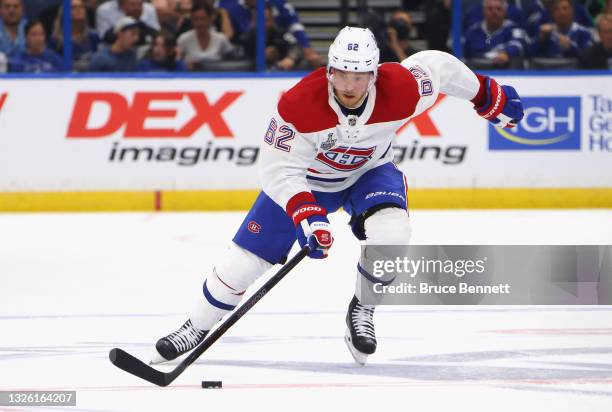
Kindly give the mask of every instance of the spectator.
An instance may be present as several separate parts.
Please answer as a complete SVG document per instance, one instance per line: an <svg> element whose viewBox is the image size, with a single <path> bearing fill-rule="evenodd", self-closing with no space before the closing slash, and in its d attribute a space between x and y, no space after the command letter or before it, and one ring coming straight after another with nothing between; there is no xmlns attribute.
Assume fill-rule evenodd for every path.
<svg viewBox="0 0 612 412"><path fill-rule="evenodd" d="M149 72L185 72L187 69L183 61L177 58L176 47L176 40L170 32L162 32L156 36L146 56L139 62L138 71Z"/></svg>
<svg viewBox="0 0 612 412"><path fill-rule="evenodd" d="M97 50L100 40L95 30L89 26L85 5L83 0L71 0L72 50L72 55L74 66L77 70L84 70L88 67L90 58ZM58 53L63 53L64 44L63 11L61 7L54 22L53 34L50 43Z"/></svg>
<svg viewBox="0 0 612 412"><path fill-rule="evenodd" d="M590 16L597 16L601 13L602 13L605 6L605 1L603 0L581 0L581 3L583 3Z"/></svg>
<svg viewBox="0 0 612 412"><path fill-rule="evenodd" d="M536 0L531 6L526 9L527 20L526 27L528 35L533 38L537 36L542 25L553 21L552 14L552 9L555 3L555 0ZM585 7L580 2L573 2L572 6L574 10L575 21L580 24L586 27L592 27L593 23L592 19Z"/></svg>
<svg viewBox="0 0 612 412"><path fill-rule="evenodd" d="M600 41L591 46L579 53L579 62L581 68L590 69L612 69L612 12L600 14L596 20L596 25Z"/></svg>
<svg viewBox="0 0 612 412"><path fill-rule="evenodd" d="M413 29L412 23L412 19L409 13L403 10L396 10L392 15L386 33L387 35L386 42L381 45L380 50L380 62L400 62L409 56L417 52L410 44L410 36Z"/></svg>
<svg viewBox="0 0 612 412"><path fill-rule="evenodd" d="M26 22L23 16L23 5L22 0L0 0L0 51L7 56L11 54L25 49L25 28Z"/></svg>
<svg viewBox="0 0 612 412"><path fill-rule="evenodd" d="M302 48L304 57L313 69L324 64L321 57L312 46L303 26L294 8L284 0L265 0L272 8L275 19L278 26L287 30L295 37ZM253 22L254 8L256 10L257 0L220 0L219 6L228 10L238 39L251 28Z"/></svg>
<svg viewBox="0 0 612 412"><path fill-rule="evenodd" d="M481 3L472 6L467 9L463 17L463 24L462 22L463 30L465 31L477 23L481 22L484 17L483 4ZM524 13L521 9L510 3L506 2L506 18L522 28L526 26Z"/></svg>
<svg viewBox="0 0 612 412"><path fill-rule="evenodd" d="M201 3L193 6L191 13L191 19L194 29L184 33L179 37L177 42L180 55L186 63L189 70L194 70L198 62L207 61L217 61L234 51L234 47L226 37L216 31L211 27L214 10L206 3Z"/></svg>
<svg viewBox="0 0 612 412"><path fill-rule="evenodd" d="M427 0L426 7L426 21L427 23L424 28L424 37L427 42L429 49L434 49L444 51L450 51L448 46L451 27L451 9L452 5L451 0Z"/></svg>
<svg viewBox="0 0 612 412"><path fill-rule="evenodd" d="M194 28L190 18L190 11L193 6L193 0L155 0L154 3L158 8L158 4L165 4L168 6L174 2L174 18L166 23L165 28L179 35ZM195 0L197 4L206 3L213 9L213 25L217 31L223 34L228 40L232 40L235 34L231 20L228 11L223 8L214 7L214 0ZM160 9L162 14L168 13L167 8L163 9L157 8L159 14Z"/></svg>
<svg viewBox="0 0 612 412"><path fill-rule="evenodd" d="M265 11L266 33L266 44L265 51L266 63L269 68L280 70L292 70L301 57L301 49L294 36L276 25L273 13L270 5L266 5ZM243 35L241 42L245 47L246 54L251 59L255 59L256 55L256 43L257 33L254 25L252 25L248 32ZM256 13L253 13L253 19L256 20Z"/></svg>
<svg viewBox="0 0 612 412"><path fill-rule="evenodd" d="M135 71L138 63L136 51L139 35L138 22L129 16L123 16L116 24L114 28L115 42L109 47L103 47L91 57L89 70L97 72L113 72L111 71L126 72Z"/></svg>
<svg viewBox="0 0 612 412"><path fill-rule="evenodd" d="M63 0L23 0L24 8L24 16L27 21L34 20L40 20L40 15L42 11L51 5L60 5Z"/></svg>
<svg viewBox="0 0 612 412"><path fill-rule="evenodd" d="M229 12L225 8L219 7L214 7L215 0L204 0L204 2L209 4L214 11L213 22L214 26L218 32L222 33L228 40L233 40L235 33Z"/></svg>
<svg viewBox="0 0 612 412"><path fill-rule="evenodd" d="M484 20L480 23L476 23L466 32L464 40L464 54L466 58L484 58L490 60L492 65L501 68L505 68L509 67L512 59L524 57L528 39L524 31L514 23L506 19L507 3L503 0L484 0L483 5Z"/></svg>
<svg viewBox="0 0 612 412"><path fill-rule="evenodd" d="M43 24L48 38L52 38L56 20L62 18L63 8L61 7L62 1L60 0L56 0L52 2L49 1L45 8L39 13L38 18ZM96 22L95 21L96 10L97 6L106 0L82 0L85 8L88 26L91 27L95 27Z"/></svg>
<svg viewBox="0 0 612 412"><path fill-rule="evenodd" d="M176 33L178 28L186 17L188 17L188 13L192 6L192 0L152 0L151 3L155 8L161 28L162 29Z"/></svg>
<svg viewBox="0 0 612 412"><path fill-rule="evenodd" d="M152 4L143 2L143 0L111 0L98 7L96 14L96 28L100 37L103 38L107 32L114 28L115 23L122 17L128 16L141 23L139 29L148 28L156 32L160 30L160 25L155 8ZM141 36L146 34L142 32Z"/></svg>
<svg viewBox="0 0 612 412"><path fill-rule="evenodd" d="M17 51L9 56L9 72L39 73L44 72L54 72L61 71L63 66L62 58L46 46L46 36L43 24L37 20L26 23L25 30L26 43L25 50Z"/></svg>
<svg viewBox="0 0 612 412"><path fill-rule="evenodd" d="M574 10L571 0L555 0L553 6L552 13L553 22L544 24L540 26L539 33L534 42L533 49L533 56L551 58L568 58L577 57L578 51L591 46L593 42L591 32L585 27L574 21Z"/></svg>

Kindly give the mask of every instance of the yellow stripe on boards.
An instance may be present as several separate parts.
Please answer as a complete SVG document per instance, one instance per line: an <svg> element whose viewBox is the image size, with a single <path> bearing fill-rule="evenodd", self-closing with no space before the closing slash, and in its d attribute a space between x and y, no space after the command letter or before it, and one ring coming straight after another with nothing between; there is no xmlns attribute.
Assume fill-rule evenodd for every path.
<svg viewBox="0 0 612 412"><path fill-rule="evenodd" d="M248 210L253 203L259 191L255 190L215 190L213 191L162 191L110 192L6 192L0 193L0 212L68 212L81 211L85 212L106 211L199 211ZM437 189L409 189L409 209L511 209L612 208L612 188L477 188Z"/></svg>

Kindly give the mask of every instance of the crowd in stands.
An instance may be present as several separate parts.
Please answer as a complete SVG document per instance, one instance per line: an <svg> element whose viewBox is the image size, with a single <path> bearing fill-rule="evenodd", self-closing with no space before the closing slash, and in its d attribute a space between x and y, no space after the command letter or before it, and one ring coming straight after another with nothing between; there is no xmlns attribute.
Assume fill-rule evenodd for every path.
<svg viewBox="0 0 612 412"><path fill-rule="evenodd" d="M257 44L257 0L71 0L71 45L72 62L64 62L64 14L61 0L0 0L0 71L35 73L67 70L101 72L165 71L172 72L220 70L230 62L239 70L254 70ZM465 0L463 4L463 58L477 68L524 68L540 59L569 59L578 67L593 69L612 69L612 0ZM423 48L450 51L452 0L403 0L404 8L383 14L367 13L359 18L375 33L381 49L381 62L400 61ZM268 70L308 70L325 64L325 60L315 49L289 0L265 0L265 62ZM418 12L423 17L417 30L412 17ZM417 37L422 40L418 47L414 47L413 40Z"/></svg>
<svg viewBox="0 0 612 412"><path fill-rule="evenodd" d="M61 0L0 0L0 71L35 73L60 71L69 68L78 71L106 72L163 71L170 72L214 70L215 63L236 61L238 69L252 70L255 64L256 43L257 0L71 0L71 40L72 62L68 65L64 60L64 14ZM266 34L265 53L267 67L271 70L309 69L323 65L324 61L311 45L305 30L292 6L285 0L268 0L265 9Z"/></svg>
<svg viewBox="0 0 612 412"><path fill-rule="evenodd" d="M562 68L612 69L612 1L608 0L589 1L565 0L539 0L525 1L485 0L477 2L467 9L463 17L463 54L470 64L479 68Z"/></svg>

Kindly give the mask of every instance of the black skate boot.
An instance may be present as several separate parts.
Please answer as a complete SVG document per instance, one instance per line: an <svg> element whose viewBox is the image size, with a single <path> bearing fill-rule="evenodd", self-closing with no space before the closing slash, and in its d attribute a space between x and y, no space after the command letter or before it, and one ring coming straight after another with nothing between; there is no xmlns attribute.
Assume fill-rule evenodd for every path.
<svg viewBox="0 0 612 412"><path fill-rule="evenodd" d="M205 331L197 329L193 326L191 320L187 320L178 331L176 331L158 340L156 344L156 349L159 356L152 360L151 363L154 364L172 360L191 350L201 342L204 340L209 331Z"/></svg>
<svg viewBox="0 0 612 412"><path fill-rule="evenodd" d="M373 320L374 306L362 305L355 295L349 305L346 318L347 328L345 336L345 341L355 361L361 365L365 365L368 355L375 353L377 344Z"/></svg>

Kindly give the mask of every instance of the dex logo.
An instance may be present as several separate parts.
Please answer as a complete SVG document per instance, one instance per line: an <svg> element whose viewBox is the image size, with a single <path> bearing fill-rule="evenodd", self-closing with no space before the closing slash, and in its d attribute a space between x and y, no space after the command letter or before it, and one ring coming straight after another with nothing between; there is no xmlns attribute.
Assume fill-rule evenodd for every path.
<svg viewBox="0 0 612 412"><path fill-rule="evenodd" d="M446 96L442 94L439 94L438 97L432 106L422 113L416 117L411 119L398 129L397 134L399 135L406 128L411 124L413 124L417 130L418 133L423 137L441 137L441 133L434 122L430 116L430 112L443 101Z"/></svg>
<svg viewBox="0 0 612 412"><path fill-rule="evenodd" d="M581 146L580 131L581 107L580 97L527 97L522 99L524 107L524 117L514 129L502 129L489 125L489 150L579 150Z"/></svg>
<svg viewBox="0 0 612 412"><path fill-rule="evenodd" d="M214 102L209 101L205 93L199 92L136 92L131 102L124 96L118 93L110 92L79 92L76 99L67 132L67 138L102 138L110 136L125 126L123 133L124 138L189 138L207 124L214 137L221 138L234 137L222 113L244 93L240 92L227 92ZM190 105L194 114L189 120L178 120L180 107L185 105L185 100ZM96 108L106 107L108 114L100 122L100 116L91 115ZM169 127L152 127L145 124L151 120L164 121ZM165 105L163 109L151 107L161 102Z"/></svg>
<svg viewBox="0 0 612 412"><path fill-rule="evenodd" d="M0 109L1 111L3 107L6 100L8 96L8 94L7 93L3 93L1 94L0 95Z"/></svg>

